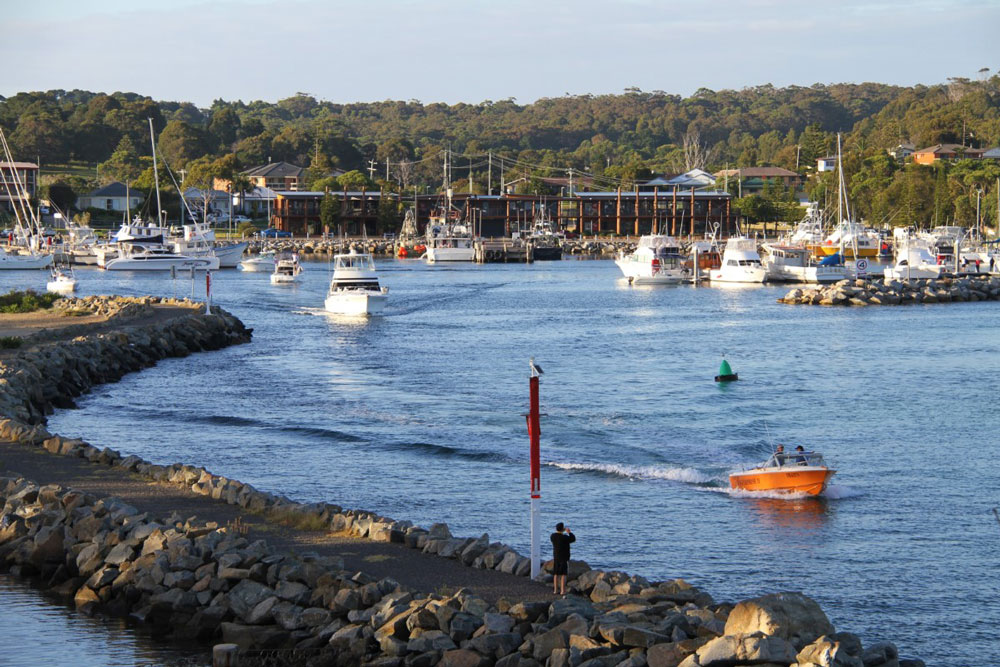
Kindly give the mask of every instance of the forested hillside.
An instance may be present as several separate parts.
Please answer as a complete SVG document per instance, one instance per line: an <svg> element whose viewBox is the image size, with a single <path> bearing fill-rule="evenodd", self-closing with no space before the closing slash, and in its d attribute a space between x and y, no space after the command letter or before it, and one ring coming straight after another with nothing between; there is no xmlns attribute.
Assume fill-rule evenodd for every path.
<svg viewBox="0 0 1000 667"><path fill-rule="evenodd" d="M890 220L895 224L930 223L955 219L968 224L976 193L996 197L997 162L967 161L941 166L900 165L885 152L905 141L923 147L943 142L988 148L1000 145L1000 75L980 80L954 79L943 85L902 87L871 83L713 91L703 89L688 97L630 89L621 95L549 97L524 106L513 99L451 105L415 101L333 104L302 94L275 103L216 100L208 110L187 103L157 101L131 93L102 94L76 90L21 93L0 101L0 122L19 160L40 160L45 175L72 161L99 165L92 179L61 175L59 184L79 193L101 181L130 179L140 187L148 180L148 118L152 118L160 152L172 169L186 168L191 184L207 183L212 175L229 177L247 167L279 159L310 167L314 187L337 187L343 183L328 177L332 166L345 170L352 185L364 184L373 160L376 185L394 188L441 187L443 149L452 150L455 187L470 188L484 193L491 164L495 192L503 170L507 182L526 176L521 188L542 188L538 176L590 175L598 188L627 187L651 173L677 173L696 166L712 170L726 167L779 166L810 175L818 158L834 151L836 132L843 132L845 164L853 202L859 213L874 222ZM812 177L806 191L821 201L830 197L831 180ZM789 195L775 191L775 200Z"/></svg>

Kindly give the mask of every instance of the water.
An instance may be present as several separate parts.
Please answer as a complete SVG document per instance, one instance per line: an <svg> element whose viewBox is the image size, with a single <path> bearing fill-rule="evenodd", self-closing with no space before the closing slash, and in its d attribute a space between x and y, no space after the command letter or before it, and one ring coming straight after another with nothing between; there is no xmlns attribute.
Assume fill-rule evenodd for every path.
<svg viewBox="0 0 1000 667"><path fill-rule="evenodd" d="M369 321L341 319L321 312L328 276L326 264L309 264L301 286L271 286L267 274L218 273L213 283L215 299L255 329L253 344L171 361L96 390L74 410L51 417L51 430L163 463L191 463L305 501L329 501L427 525L446 520L456 535L489 534L527 553L528 445L524 419L529 355L545 369L542 385L543 524L565 521L579 537L573 554L600 568L624 570L653 578L684 577L722 599L733 601L769 592L798 589L817 599L838 629L859 633L867 644L886 638L935 665L986 664L995 651L999 527L994 517L998 419L992 413L1000 338L995 329L1000 303L853 309L777 305L787 286L630 288L610 261L570 261L524 266L428 266L412 260L379 262L383 283L391 288L388 315ZM734 494L727 489L727 472L762 459L771 440L822 450L839 471L826 498L789 500ZM82 293L189 294L191 281L78 270ZM743 379L725 387L712 382L723 352ZM44 275L20 272L7 283L42 285Z"/></svg>
<svg viewBox="0 0 1000 667"><path fill-rule="evenodd" d="M205 651L197 652L155 642L146 636L133 631L121 619L93 618L80 614L9 576L0 575L0 623L4 629L4 639L0 641L0 664L11 666L44 665L73 665L77 667L133 667L139 665L182 665L211 663L211 658Z"/></svg>

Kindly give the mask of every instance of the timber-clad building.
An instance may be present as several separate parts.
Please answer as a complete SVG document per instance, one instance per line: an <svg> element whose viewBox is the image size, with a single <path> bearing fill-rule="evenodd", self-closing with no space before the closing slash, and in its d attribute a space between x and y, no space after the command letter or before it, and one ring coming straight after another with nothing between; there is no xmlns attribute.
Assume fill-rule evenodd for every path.
<svg viewBox="0 0 1000 667"><path fill-rule="evenodd" d="M509 237L515 232L530 228L535 220L543 216L555 222L561 231L586 235L609 234L633 236L655 232L681 236L699 235L717 228L724 237L736 232L736 213L732 207L731 195L723 191L673 188L665 191L655 188L651 190L621 190L602 192L577 192L570 196L453 194L452 202L474 225L477 235L489 238ZM297 235L327 232L337 234L378 236L398 229L401 219L383 228L378 219L378 209L383 193L378 191L333 192L341 201L340 230L324 230L320 228L320 205L325 192L277 191L272 225ZM403 207L414 208L418 228L422 233L431 215L444 199L442 195L402 195ZM387 193L396 202L401 195Z"/></svg>

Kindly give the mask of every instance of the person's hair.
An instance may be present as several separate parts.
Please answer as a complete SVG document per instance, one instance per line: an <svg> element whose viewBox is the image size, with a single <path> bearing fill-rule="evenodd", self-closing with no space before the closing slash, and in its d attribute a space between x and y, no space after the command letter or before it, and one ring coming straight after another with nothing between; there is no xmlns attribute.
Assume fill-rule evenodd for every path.
<svg viewBox="0 0 1000 667"><path fill-rule="evenodd" d="M555 527L556 531L562 531L564 528L564 526L563 522L558 522Z"/></svg>
<svg viewBox="0 0 1000 667"><path fill-rule="evenodd" d="M800 445L796 447L796 450L800 451L804 451L804 450L803 446Z"/></svg>

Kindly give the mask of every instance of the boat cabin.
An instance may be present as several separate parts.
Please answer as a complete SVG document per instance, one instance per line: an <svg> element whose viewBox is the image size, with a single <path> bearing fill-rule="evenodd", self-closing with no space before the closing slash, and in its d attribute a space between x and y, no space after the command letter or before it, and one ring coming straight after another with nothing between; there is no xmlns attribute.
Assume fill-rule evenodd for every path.
<svg viewBox="0 0 1000 667"><path fill-rule="evenodd" d="M773 454L762 467L766 468L773 467L800 466L824 466L822 454L818 452L804 451L788 451Z"/></svg>

